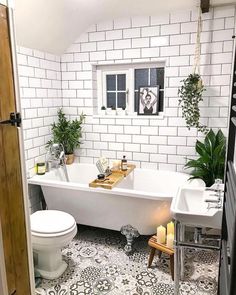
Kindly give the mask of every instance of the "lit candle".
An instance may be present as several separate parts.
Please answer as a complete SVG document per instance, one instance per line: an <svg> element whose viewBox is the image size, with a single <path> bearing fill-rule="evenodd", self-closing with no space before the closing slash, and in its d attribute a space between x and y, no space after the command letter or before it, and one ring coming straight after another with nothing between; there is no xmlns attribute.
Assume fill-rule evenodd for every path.
<svg viewBox="0 0 236 295"><path fill-rule="evenodd" d="M120 168L121 161L119 160L115 160L117 161L113 161L113 169L115 170L119 170Z"/></svg>
<svg viewBox="0 0 236 295"><path fill-rule="evenodd" d="M166 238L166 228L161 225L162 226L157 227L157 243L164 244L165 244Z"/></svg>
<svg viewBox="0 0 236 295"><path fill-rule="evenodd" d="M171 249L173 249L174 239L174 235L171 233L167 235L167 242L166 246Z"/></svg>
<svg viewBox="0 0 236 295"><path fill-rule="evenodd" d="M174 235L174 224L171 220L171 222L167 224L167 235L172 234Z"/></svg>

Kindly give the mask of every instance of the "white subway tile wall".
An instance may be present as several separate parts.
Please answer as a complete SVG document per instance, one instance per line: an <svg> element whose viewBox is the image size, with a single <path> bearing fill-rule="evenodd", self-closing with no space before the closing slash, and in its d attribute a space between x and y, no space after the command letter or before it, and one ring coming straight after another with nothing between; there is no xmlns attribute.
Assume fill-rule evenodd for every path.
<svg viewBox="0 0 236 295"><path fill-rule="evenodd" d="M34 167L37 162L45 161L45 146L50 137L51 130L50 125L56 120L58 108L62 107L61 65L60 62L60 57L50 54L22 47L18 47L17 49L19 81L23 122L23 126L25 143L25 152L27 172L31 175L34 173ZM79 88L80 84L70 84L71 89Z"/></svg>
<svg viewBox="0 0 236 295"><path fill-rule="evenodd" d="M26 155L28 168L32 167L39 157L43 155L43 150L41 144L46 142L50 133L50 123L54 120L57 108L63 106L66 114L73 118L83 112L87 115L81 148L76 154L81 162L94 163L100 155L108 157L111 161L126 155L129 161L136 163L137 167L182 171L187 158L195 157L194 145L197 137L203 138L195 129L188 130L181 116L181 110L178 106L178 97L177 92L181 80L191 73L194 60L194 46L196 37L197 11L181 11L159 16L126 18L106 21L92 26L88 31L82 34L60 58L50 55L50 60L47 54L27 49L19 49L19 66L21 91L24 120ZM166 60L165 77L165 106L163 118L104 118L93 116L97 104L96 85L96 65L142 62L147 61L157 61ZM203 30L201 38L201 69L206 89L204 93L204 101L201 105L202 121L212 128L220 128L227 134L227 123L233 49L232 35L234 34L235 18L235 7L227 7L216 8L203 15Z"/></svg>

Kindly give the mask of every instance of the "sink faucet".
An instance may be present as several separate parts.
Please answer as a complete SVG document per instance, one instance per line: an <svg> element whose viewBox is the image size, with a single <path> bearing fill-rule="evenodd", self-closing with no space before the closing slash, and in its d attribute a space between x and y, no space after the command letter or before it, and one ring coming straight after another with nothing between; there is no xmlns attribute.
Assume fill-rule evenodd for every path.
<svg viewBox="0 0 236 295"><path fill-rule="evenodd" d="M208 203L208 209L214 208L219 209L221 209L223 204L222 203L221 191L220 186L222 184L222 180L220 179L215 179L215 189L211 189L216 192L214 193L216 194L209 195L212 196L216 196L217 198L216 200L208 199L207 199L204 201ZM208 190L212 190L210 189L212 188L208 189ZM213 204L215 205L212 205Z"/></svg>

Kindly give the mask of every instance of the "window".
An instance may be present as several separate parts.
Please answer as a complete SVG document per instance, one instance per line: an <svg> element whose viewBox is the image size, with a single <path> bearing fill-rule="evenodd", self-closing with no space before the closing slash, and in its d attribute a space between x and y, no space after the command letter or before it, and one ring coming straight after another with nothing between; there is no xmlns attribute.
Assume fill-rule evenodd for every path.
<svg viewBox="0 0 236 295"><path fill-rule="evenodd" d="M106 77L106 106L109 108L114 108L112 107L119 108L126 108L126 93L127 95L126 86L126 74L107 74Z"/></svg>
<svg viewBox="0 0 236 295"><path fill-rule="evenodd" d="M159 107L158 105L159 112L163 112L164 108L164 76L165 72L164 63L158 63L123 65L97 66L97 77L98 99L98 109L100 110L102 105L108 108L125 108L129 114L134 114L138 111L139 91L139 87L147 86L151 86L153 87L159 85Z"/></svg>

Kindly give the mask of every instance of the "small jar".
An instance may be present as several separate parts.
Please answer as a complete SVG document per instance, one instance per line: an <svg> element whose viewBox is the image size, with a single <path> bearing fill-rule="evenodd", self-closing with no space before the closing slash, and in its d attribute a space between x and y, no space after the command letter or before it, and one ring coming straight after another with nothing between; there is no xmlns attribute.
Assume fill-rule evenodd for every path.
<svg viewBox="0 0 236 295"><path fill-rule="evenodd" d="M37 175L44 175L46 171L46 166L44 162L40 163L37 163L36 166L36 171Z"/></svg>

